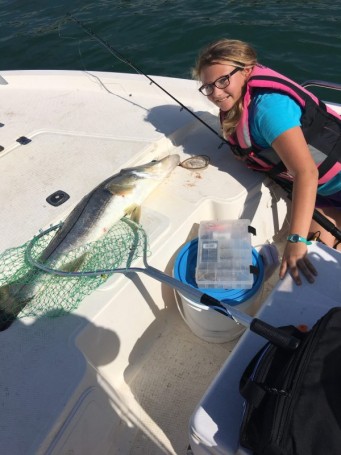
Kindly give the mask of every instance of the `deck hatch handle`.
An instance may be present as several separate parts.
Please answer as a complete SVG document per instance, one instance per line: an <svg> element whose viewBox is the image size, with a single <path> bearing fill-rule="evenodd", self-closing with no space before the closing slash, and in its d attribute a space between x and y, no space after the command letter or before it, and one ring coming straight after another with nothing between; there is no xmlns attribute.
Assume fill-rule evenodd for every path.
<svg viewBox="0 0 341 455"><path fill-rule="evenodd" d="M67 193L61 190L58 190L46 198L46 201L53 206L55 206L55 207L59 206L68 200L70 197Z"/></svg>

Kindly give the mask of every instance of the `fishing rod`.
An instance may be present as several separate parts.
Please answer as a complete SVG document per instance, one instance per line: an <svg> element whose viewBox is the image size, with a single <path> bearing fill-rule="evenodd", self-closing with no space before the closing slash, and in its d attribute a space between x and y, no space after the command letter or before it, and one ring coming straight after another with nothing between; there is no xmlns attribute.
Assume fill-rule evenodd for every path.
<svg viewBox="0 0 341 455"><path fill-rule="evenodd" d="M330 233L339 241L341 241L341 233L340 229L320 212L317 210L315 208L312 217L313 219ZM277 180L274 176L273 178L274 182L278 184L283 189L287 192L287 196L289 200L292 200L292 192L291 188L287 184L282 181Z"/></svg>
<svg viewBox="0 0 341 455"><path fill-rule="evenodd" d="M87 34L97 41L115 57L119 60L131 67L136 72L146 77L150 82L150 83L155 85L178 104L180 105L181 109L185 110L199 121L215 134L223 142L227 143L226 139L222 136L213 128L204 121L197 115L186 106L177 99L169 92L141 69L123 56L120 52L115 49L106 41L101 38L96 34L89 28L85 26L82 22L69 13L67 17L74 22L84 30L86 34Z"/></svg>
<svg viewBox="0 0 341 455"><path fill-rule="evenodd" d="M147 78L150 82L156 86L172 99L183 109L195 118L213 133L222 141L219 148L224 144L229 145L228 141L213 128L192 111L152 78L141 69L126 58L109 43L101 38L70 13L68 13L67 18L77 24L85 33L98 42L116 58L131 67L133 70ZM314 210L312 217L315 221L334 236L337 240L341 241L341 232L336 225L335 225L330 221L321 213L315 209ZM289 200L291 198L292 192L287 185L273 177L269 176L273 180L283 189L287 192Z"/></svg>

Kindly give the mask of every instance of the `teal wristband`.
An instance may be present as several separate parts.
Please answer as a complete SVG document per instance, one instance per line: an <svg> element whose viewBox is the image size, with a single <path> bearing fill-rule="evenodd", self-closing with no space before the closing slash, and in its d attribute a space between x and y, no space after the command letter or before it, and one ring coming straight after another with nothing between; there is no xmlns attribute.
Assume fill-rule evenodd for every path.
<svg viewBox="0 0 341 455"><path fill-rule="evenodd" d="M300 236L301 235L295 234L290 234L287 238L287 240L291 242L291 243L295 243L300 242L305 243L307 245L311 245L312 243L313 242L309 241L305 238Z"/></svg>

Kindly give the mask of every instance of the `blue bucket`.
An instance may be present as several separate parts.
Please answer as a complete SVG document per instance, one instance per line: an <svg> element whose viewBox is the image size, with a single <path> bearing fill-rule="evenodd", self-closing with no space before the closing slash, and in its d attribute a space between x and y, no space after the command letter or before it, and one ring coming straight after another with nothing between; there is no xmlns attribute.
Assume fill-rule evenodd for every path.
<svg viewBox="0 0 341 455"><path fill-rule="evenodd" d="M194 239L184 245L177 255L174 267L174 277L183 282L219 300L225 301L231 305L237 305L248 300L256 293L257 293L263 282L264 276L264 268L262 260L258 252L253 247L252 252L252 265L258 269L258 274L254 274L254 281L251 289L236 289L198 288L195 279L195 272L197 257L198 243L198 239Z"/></svg>
<svg viewBox="0 0 341 455"><path fill-rule="evenodd" d="M253 285L251 289L239 289L199 288L196 283L195 278L195 272L197 259L198 239L194 239L183 246L177 255L174 266L173 273L174 277L182 282L231 306L240 306L238 309L250 314L254 313L254 308L257 296L262 288L264 276L264 268L261 255L252 247L252 265L258 269L258 273L254 275ZM206 341L213 342L223 342L230 341L242 333L243 328L227 317L220 314L211 308L205 306L191 300L184 294L179 294L182 301L177 300L179 310L184 320L195 334Z"/></svg>

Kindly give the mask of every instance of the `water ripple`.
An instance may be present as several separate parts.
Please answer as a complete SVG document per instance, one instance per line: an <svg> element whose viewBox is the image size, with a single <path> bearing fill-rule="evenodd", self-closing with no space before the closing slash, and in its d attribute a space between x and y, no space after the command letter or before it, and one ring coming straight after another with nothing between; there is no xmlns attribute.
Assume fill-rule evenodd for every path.
<svg viewBox="0 0 341 455"><path fill-rule="evenodd" d="M199 49L211 41L221 37L236 38L251 42L257 50L261 61L299 81L314 78L328 78L340 83L341 53L341 3L329 0L288 1L280 0L212 1L176 0L101 0L94 1L80 0L51 2L40 0L23 1L17 0L0 0L0 17L1 23L0 50L1 54L0 69L38 68L131 71L128 67L120 64L105 50L89 39L79 27L72 23L64 23L65 14L70 11L102 37L148 73L190 78L190 71Z"/></svg>

